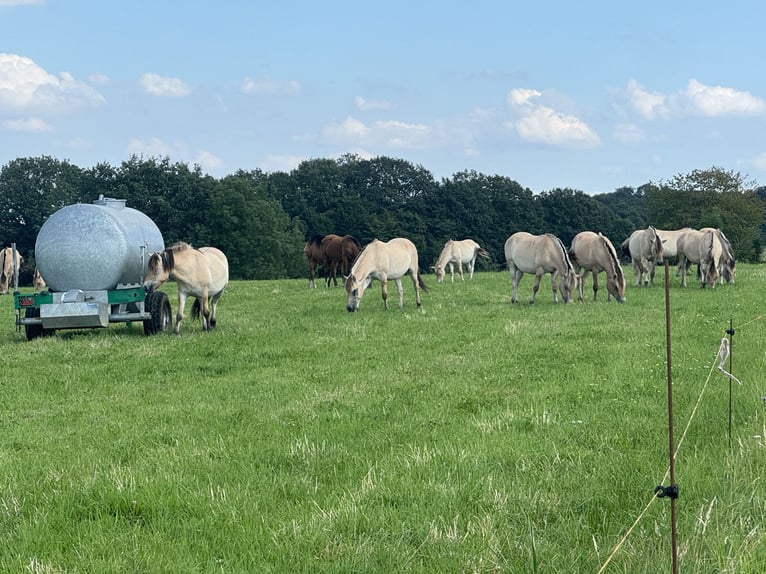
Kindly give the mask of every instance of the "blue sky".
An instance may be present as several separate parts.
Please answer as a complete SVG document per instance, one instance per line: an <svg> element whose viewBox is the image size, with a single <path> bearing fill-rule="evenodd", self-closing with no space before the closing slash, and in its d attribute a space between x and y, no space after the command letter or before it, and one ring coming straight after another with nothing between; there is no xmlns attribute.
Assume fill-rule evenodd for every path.
<svg viewBox="0 0 766 574"><path fill-rule="evenodd" d="M400 158L424 167L438 179L466 170L508 176L536 193L564 186L592 193L605 193L716 166L735 171L763 186L766 182L766 79L762 41L766 4L759 2L623 2L406 1L366 2L361 1L153 0L0 0L0 166L18 157L49 155L87 168L103 161L116 166L134 154L196 164L217 178L239 170L289 171L308 158L337 158L347 153Z"/></svg>

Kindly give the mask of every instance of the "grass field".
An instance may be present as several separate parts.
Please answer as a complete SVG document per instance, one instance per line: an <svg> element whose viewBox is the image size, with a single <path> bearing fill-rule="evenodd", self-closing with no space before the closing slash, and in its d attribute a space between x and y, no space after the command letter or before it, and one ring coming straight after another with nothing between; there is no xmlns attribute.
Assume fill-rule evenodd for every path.
<svg viewBox="0 0 766 574"><path fill-rule="evenodd" d="M634 287L630 270L626 305L593 301L589 278L585 304L553 305L547 276L533 305L511 305L508 272L477 273L472 282L438 284L428 275L422 310L415 309L412 283L405 282L405 307L384 312L377 282L365 294L358 314L346 313L343 288L307 290L307 280L232 282L220 303L217 331L203 334L199 322L184 321L181 335L144 336L141 326L114 325L105 330L67 331L29 342L15 330L12 296L0 297L0 343L5 359L0 384L0 571L17 573L336 572L424 572L594 573L670 573L670 500L652 498L656 484L667 484L668 438L664 278L650 289ZM766 451L766 379L765 266L739 265L737 284L702 290L696 285L683 290L672 275L670 293L675 424L679 564L681 572L762 574L766 569L766 486L762 480ZM733 426L730 445L728 430L729 379L715 369L718 347L731 320L734 326L732 368L741 385L733 384ZM521 282L520 300L530 297L532 277ZM640 515L639 521L615 553L609 556ZM178 304L172 284L168 286L174 311Z"/></svg>

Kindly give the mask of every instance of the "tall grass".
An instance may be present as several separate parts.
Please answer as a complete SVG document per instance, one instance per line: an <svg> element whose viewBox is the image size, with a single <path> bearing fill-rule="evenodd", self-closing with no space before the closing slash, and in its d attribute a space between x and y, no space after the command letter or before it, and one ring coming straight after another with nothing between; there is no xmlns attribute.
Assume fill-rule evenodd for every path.
<svg viewBox="0 0 766 574"><path fill-rule="evenodd" d="M643 510L647 511L611 559L604 572L657 574L670 567L670 502L652 497L668 466L665 304L662 276L653 288L629 287L627 304L593 302L589 278L585 304L553 305L546 277L534 305L511 305L507 272L476 273L473 281L437 284L430 275L421 311L415 308L412 285L405 280L405 307L384 311L377 282L364 296L359 313L347 314L342 288L307 290L306 280L233 282L220 302L217 331L202 333L199 323L184 321L181 335L145 337L140 326L66 332L28 342L14 330L11 297L0 298L0 341L5 359L0 385L0 523L4 538L0 571L37 573L122 572L597 572ZM761 479L766 445L763 372L766 365L763 292L766 268L741 265L736 285L682 289L673 275L670 288L675 436L680 445L676 465L679 555L681 572L766 572L766 488ZM730 447L728 432L729 379L715 369L716 352L731 320L734 326L732 366L742 385L733 384L733 428ZM528 299L533 279L522 279L519 299Z"/></svg>

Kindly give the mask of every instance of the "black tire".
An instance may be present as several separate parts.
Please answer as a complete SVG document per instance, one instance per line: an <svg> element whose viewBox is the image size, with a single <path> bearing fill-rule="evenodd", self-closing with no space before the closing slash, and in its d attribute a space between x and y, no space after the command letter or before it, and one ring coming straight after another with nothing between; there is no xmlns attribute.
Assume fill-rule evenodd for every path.
<svg viewBox="0 0 766 574"><path fill-rule="evenodd" d="M54 333L54 329L44 329L41 325L37 324L35 325L25 325L25 333L26 337L29 341L42 336L49 336ZM36 307L27 307L25 311L25 318L36 318L40 317L40 309Z"/></svg>
<svg viewBox="0 0 766 574"><path fill-rule="evenodd" d="M162 332L167 332L170 328L172 324L172 312L170 302L166 293L159 291L154 291L147 294L144 301L144 309L150 313L151 317L143 321L145 335L151 335Z"/></svg>

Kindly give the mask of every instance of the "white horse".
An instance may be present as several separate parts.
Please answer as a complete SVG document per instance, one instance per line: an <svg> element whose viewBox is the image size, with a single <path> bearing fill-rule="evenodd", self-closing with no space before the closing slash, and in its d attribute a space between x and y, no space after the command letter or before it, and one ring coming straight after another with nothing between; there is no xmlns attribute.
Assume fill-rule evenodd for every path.
<svg viewBox="0 0 766 574"><path fill-rule="evenodd" d="M449 267L452 282L454 283L454 266L457 265L458 273L461 280L464 280L463 273L463 264L466 264L469 272L469 279L472 279L477 255L479 255L486 259L489 259L489 253L476 242L472 239L466 239L459 241L449 240L445 244L433 268L435 271L437 282L442 283L444 279L446 267Z"/></svg>
<svg viewBox="0 0 766 574"><path fill-rule="evenodd" d="M717 230L710 228L704 230L689 230L680 235L677 244L679 262L678 266L681 273L681 286L686 288L687 261L691 263L697 263L699 267L701 285L704 289L706 284L714 288L718 278L719 267L723 249Z"/></svg>
<svg viewBox="0 0 766 574"><path fill-rule="evenodd" d="M623 252L630 254L634 271L635 279L635 285L638 286L643 282L644 286L648 286L653 283L656 264L663 259L663 244L654 227L650 226L646 229L642 229L634 231L629 238L624 241L621 245Z"/></svg>
<svg viewBox="0 0 766 574"><path fill-rule="evenodd" d="M579 232L573 239L569 251L575 271L581 276L578 283L579 301L583 301L583 290L586 271L591 271L593 278L593 285L594 303L597 299L598 283L598 274L602 271L606 272L607 284L607 302L612 296L620 303L625 302L625 277L616 251L611 241L602 234L589 231Z"/></svg>
<svg viewBox="0 0 766 574"><path fill-rule="evenodd" d="M553 234L535 235L525 232L516 232L505 241L504 251L512 281L512 303L518 303L518 285L524 273L535 274L535 281L532 294L529 302L533 305L543 274L551 273L551 283L554 302L558 302L557 291L560 290L564 303L572 301L574 292L577 287L578 276L574 269L566 249L560 239ZM558 277L559 285L555 285Z"/></svg>
<svg viewBox="0 0 766 574"><path fill-rule="evenodd" d="M0 251L0 294L5 294L9 293L11 281L15 272L18 272L23 264L24 260L20 253L16 250L16 255L15 262L13 255L14 251L12 247L6 247Z"/></svg>
<svg viewBox="0 0 766 574"><path fill-rule="evenodd" d="M376 239L364 247L355 262L344 282L347 295L347 302L346 307L349 312L357 311L364 292L375 279L380 280L384 307L388 310L388 300L387 283L389 279L394 279L398 292L398 302L399 308L403 308L403 291L401 278L405 275L411 276L415 290L417 307L421 306L420 290L428 291L419 271L418 262L418 253L414 244L408 238L394 238L387 242L383 242Z"/></svg>
<svg viewBox="0 0 766 574"><path fill-rule="evenodd" d="M147 293L153 292L171 277L175 279L178 286L179 305L174 333L179 335L187 296L195 297L191 315L194 320L201 312L203 328L206 332L215 327L217 304L229 280L229 269L227 259L223 252L214 247L203 247L196 249L187 243L181 242L161 252L150 254L144 286Z"/></svg>

